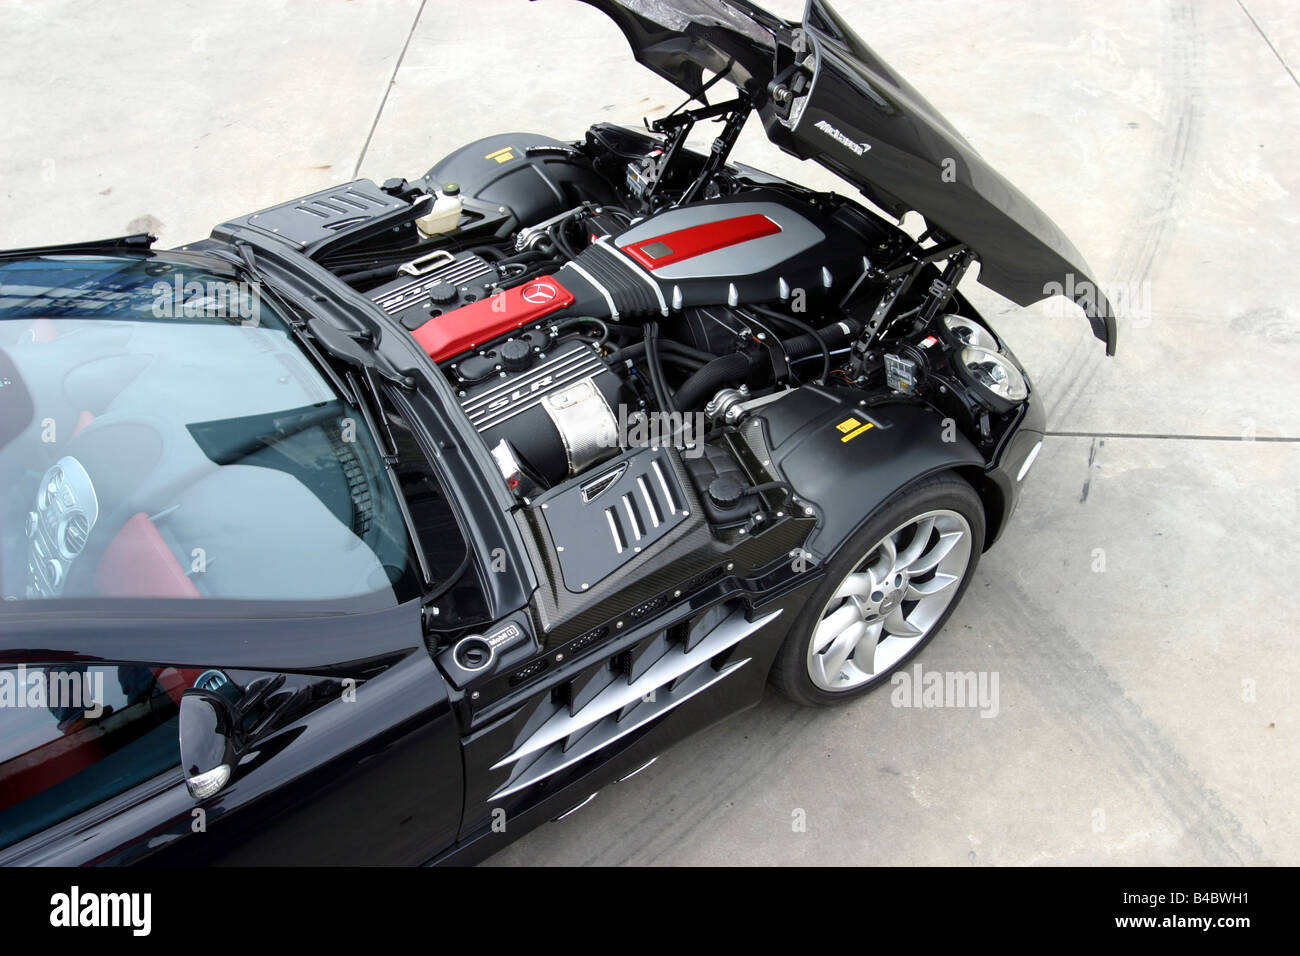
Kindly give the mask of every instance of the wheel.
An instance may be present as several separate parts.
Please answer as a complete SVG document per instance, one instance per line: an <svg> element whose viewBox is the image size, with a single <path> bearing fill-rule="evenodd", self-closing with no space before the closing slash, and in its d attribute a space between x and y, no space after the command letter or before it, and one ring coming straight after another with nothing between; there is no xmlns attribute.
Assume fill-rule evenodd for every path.
<svg viewBox="0 0 1300 956"><path fill-rule="evenodd" d="M805 705L825 705L856 697L886 682L891 674L921 650L941 628L964 593L977 566L985 535L984 507L974 489L960 477L947 473L914 481L882 504L828 562L826 578L808 599L774 662L771 681L784 696Z"/></svg>

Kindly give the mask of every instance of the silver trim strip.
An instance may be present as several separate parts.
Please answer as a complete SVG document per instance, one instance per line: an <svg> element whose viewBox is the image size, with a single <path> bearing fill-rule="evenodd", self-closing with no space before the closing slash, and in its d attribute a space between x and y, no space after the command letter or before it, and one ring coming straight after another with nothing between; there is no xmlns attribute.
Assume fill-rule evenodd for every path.
<svg viewBox="0 0 1300 956"><path fill-rule="evenodd" d="M566 363L571 364L576 359L588 359L599 362L598 357L591 351L583 347L575 347L548 359L531 369L517 376L511 377L485 391L478 393L461 405L466 410L475 409L485 401L490 400L500 393L530 383L535 379L544 377Z"/></svg>
<svg viewBox="0 0 1300 956"><path fill-rule="evenodd" d="M643 475L636 476L636 483L641 492L643 498L646 503L648 513L653 526L656 528L660 526L662 522L659 515L659 509L650 492Z"/></svg>
<svg viewBox="0 0 1300 956"><path fill-rule="evenodd" d="M598 796L599 791L592 793L575 805L553 818L552 822L558 822L577 812L586 806Z"/></svg>
<svg viewBox="0 0 1300 956"><path fill-rule="evenodd" d="M623 776L616 779L614 783L621 783L634 777L654 764L660 758L658 756L650 758L650 760L633 770Z"/></svg>
<svg viewBox="0 0 1300 956"><path fill-rule="evenodd" d="M677 513L679 509L675 496L673 494L660 465L657 459L651 462L651 467L654 472L665 495L665 503L668 507L670 516ZM681 507L682 513L686 513L685 509Z"/></svg>
<svg viewBox="0 0 1300 956"><path fill-rule="evenodd" d="M622 554L625 549L618 527L615 521L612 508L606 508L604 512L608 522L616 550L616 553Z"/></svg>
<svg viewBox="0 0 1300 956"><path fill-rule="evenodd" d="M635 512L630 496L626 494L620 499L628 517L633 534L636 541L640 541L646 536Z"/></svg>

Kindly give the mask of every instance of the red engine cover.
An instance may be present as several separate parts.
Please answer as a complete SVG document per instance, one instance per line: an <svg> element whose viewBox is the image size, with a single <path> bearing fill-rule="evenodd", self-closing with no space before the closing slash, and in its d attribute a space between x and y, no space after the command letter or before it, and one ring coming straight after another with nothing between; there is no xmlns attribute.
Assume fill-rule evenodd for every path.
<svg viewBox="0 0 1300 956"><path fill-rule="evenodd" d="M574 295L552 276L543 276L429 320L412 333L416 340L435 361L443 361L571 305L574 300Z"/></svg>
<svg viewBox="0 0 1300 956"><path fill-rule="evenodd" d="M710 252L782 232L780 225L764 214L750 214L702 223L642 240L625 246L622 250L648 269L653 270Z"/></svg>

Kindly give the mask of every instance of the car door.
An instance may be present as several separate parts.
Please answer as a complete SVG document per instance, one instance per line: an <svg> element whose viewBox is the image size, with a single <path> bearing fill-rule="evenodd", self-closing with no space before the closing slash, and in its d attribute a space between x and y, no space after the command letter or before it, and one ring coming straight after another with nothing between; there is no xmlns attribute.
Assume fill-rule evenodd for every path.
<svg viewBox="0 0 1300 956"><path fill-rule="evenodd" d="M422 648L355 679L251 669L160 665L135 661L72 664L33 659L0 663L0 864L184 864L209 863L329 865L333 864L421 864L453 841L460 818L463 786L459 749L445 684ZM179 758L178 714L184 692L196 683L237 697L267 680L275 685L258 718L271 717L264 731L253 736L230 783L206 800L196 801L186 789Z"/></svg>

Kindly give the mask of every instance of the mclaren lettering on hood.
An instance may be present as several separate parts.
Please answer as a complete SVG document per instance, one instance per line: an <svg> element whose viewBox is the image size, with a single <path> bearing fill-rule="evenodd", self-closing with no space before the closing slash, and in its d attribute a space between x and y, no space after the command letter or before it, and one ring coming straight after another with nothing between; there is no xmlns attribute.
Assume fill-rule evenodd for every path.
<svg viewBox="0 0 1300 956"><path fill-rule="evenodd" d="M1115 353L1116 332L1114 311L1082 254L1043 211L992 167L930 103L862 41L825 0L810 0L800 23L783 20L743 0L583 0L611 17L627 38L638 61L693 96L706 96L706 77L720 74L753 99L770 140L788 153L817 162L856 186L871 202L897 216L915 210L933 227L971 247L980 261L979 282L1023 306L1066 291L1081 307L1110 355Z"/></svg>

